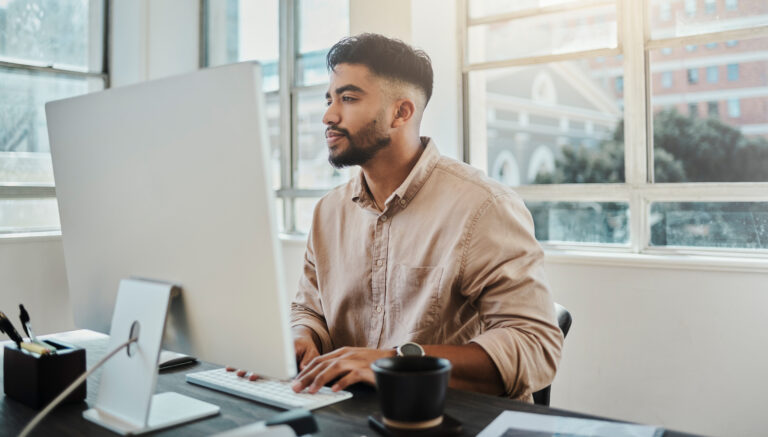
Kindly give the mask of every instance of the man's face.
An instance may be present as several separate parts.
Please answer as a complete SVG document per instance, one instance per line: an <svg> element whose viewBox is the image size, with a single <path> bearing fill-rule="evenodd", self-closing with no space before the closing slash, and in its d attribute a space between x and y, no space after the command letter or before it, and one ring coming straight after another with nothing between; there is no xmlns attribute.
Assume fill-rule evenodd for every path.
<svg viewBox="0 0 768 437"><path fill-rule="evenodd" d="M329 89L326 94L328 107L322 121L326 126L326 138L329 149L329 162L336 168L355 165L363 165L375 156L377 152L390 144L391 139L388 133L390 121L386 115L387 100L382 90L383 81L372 74L366 66L355 64L338 64L331 73Z"/></svg>

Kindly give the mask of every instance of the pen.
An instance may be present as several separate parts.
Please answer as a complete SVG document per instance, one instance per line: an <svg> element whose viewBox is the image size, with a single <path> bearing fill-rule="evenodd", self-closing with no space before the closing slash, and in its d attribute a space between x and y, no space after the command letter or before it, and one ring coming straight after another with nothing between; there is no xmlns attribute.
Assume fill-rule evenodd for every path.
<svg viewBox="0 0 768 437"><path fill-rule="evenodd" d="M22 338L16 330L11 322L1 310L0 313L0 331L6 334L11 340L15 342L17 346L21 348Z"/></svg>
<svg viewBox="0 0 768 437"><path fill-rule="evenodd" d="M31 326L31 319L23 304L19 304L20 312L20 320L24 331L30 339L31 343L34 343L46 349L51 352L55 352L55 349L38 339L34 333Z"/></svg>

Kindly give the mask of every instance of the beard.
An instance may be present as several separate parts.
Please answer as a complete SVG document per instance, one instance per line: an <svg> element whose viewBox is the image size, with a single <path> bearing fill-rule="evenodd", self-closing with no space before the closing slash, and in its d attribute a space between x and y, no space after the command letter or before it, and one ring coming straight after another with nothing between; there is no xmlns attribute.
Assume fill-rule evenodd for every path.
<svg viewBox="0 0 768 437"><path fill-rule="evenodd" d="M367 124L354 134L351 134L345 129L337 127L330 127L326 130L332 130L344 134L348 141L348 145L346 149L334 154L334 149L329 150L329 155L328 160L331 165L338 169L345 167L364 164L374 157L380 150L388 146L391 142L391 137L383 133L378 131L379 122L378 117Z"/></svg>

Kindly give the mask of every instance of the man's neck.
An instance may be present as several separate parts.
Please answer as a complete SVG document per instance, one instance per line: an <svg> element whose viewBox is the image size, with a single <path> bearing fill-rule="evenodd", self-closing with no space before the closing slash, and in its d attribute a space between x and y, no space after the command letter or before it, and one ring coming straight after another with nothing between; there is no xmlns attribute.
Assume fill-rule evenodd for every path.
<svg viewBox="0 0 768 437"><path fill-rule="evenodd" d="M369 190L378 209L383 211L386 201L399 186L403 183L418 161L424 149L420 137L417 135L396 144L394 137L390 146L381 150L369 162L361 167Z"/></svg>

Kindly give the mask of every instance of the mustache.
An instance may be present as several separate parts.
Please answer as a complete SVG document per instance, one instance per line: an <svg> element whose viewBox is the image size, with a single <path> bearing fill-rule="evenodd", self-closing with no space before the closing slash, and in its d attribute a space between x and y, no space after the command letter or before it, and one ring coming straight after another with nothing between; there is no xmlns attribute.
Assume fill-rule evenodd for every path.
<svg viewBox="0 0 768 437"><path fill-rule="evenodd" d="M327 137L329 132L333 131L339 134L349 137L349 131L343 128L331 126L331 127L326 128L325 132L325 136Z"/></svg>

